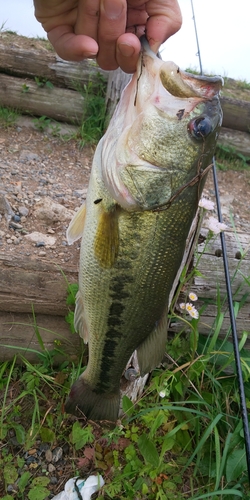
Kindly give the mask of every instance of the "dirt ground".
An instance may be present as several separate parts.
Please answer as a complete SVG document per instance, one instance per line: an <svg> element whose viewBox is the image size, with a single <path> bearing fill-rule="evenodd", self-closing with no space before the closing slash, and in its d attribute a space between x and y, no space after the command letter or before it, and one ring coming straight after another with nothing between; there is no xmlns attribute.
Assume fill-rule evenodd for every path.
<svg viewBox="0 0 250 500"><path fill-rule="evenodd" d="M13 256L18 253L26 255L37 254L39 258L48 258L53 257L53 261L64 262L76 262L78 258L79 242L71 246L67 246L66 235L66 230L73 213L82 203L85 198L94 150L88 147L80 150L76 140L63 140L59 137L54 137L48 133L35 130L33 120L25 118L18 125L8 129L0 129L0 252L13 252ZM225 171L218 170L218 180L224 219L227 224L231 225L230 216L231 211L237 229L244 232L249 230L250 210L250 170L235 171L231 170ZM214 187L212 174L210 174L205 189L205 195L214 200ZM53 202L57 204L51 214L41 214L39 209L48 203ZM34 241L30 241L27 235L34 232L41 233ZM46 236L52 236L54 242L47 241ZM61 218L59 208L64 212Z"/></svg>

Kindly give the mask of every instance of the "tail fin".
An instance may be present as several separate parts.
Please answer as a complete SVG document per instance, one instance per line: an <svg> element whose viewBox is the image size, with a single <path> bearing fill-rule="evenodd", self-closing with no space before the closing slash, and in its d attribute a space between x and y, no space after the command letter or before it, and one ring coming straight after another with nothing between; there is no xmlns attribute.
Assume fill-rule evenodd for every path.
<svg viewBox="0 0 250 500"><path fill-rule="evenodd" d="M117 420L120 402L120 392L109 394L103 393L99 394L93 391L89 385L85 381L82 375L73 385L65 404L65 411L79 417L83 414L89 419L94 420L106 420L114 422Z"/></svg>

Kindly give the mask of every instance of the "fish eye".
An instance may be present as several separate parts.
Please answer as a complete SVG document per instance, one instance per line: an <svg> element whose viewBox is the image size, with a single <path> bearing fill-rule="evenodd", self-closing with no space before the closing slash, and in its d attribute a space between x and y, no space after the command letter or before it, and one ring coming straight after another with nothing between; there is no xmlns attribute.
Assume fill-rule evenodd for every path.
<svg viewBox="0 0 250 500"><path fill-rule="evenodd" d="M188 129L190 133L194 138L198 139L202 139L206 137L211 133L212 129L212 124L209 118L207 117L200 117L194 119L190 121L188 125Z"/></svg>

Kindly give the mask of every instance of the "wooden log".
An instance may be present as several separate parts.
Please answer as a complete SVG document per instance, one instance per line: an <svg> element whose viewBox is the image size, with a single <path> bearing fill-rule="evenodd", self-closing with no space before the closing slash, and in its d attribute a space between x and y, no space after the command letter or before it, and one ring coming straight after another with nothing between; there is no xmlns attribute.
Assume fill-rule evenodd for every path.
<svg viewBox="0 0 250 500"><path fill-rule="evenodd" d="M223 112L223 121L222 125L227 128L241 131L246 132L250 132L250 102L248 101L238 100L225 97L221 97L221 104Z"/></svg>
<svg viewBox="0 0 250 500"><path fill-rule="evenodd" d="M0 72L8 74L17 77L34 79L34 77L38 77L42 80L46 80L59 87L64 87L75 90L77 87L82 86L90 81L98 84L100 74L105 82L108 78L108 72L104 71L98 67L97 63L93 60L89 59L79 62L73 62L65 61L58 56L54 51L47 48L46 42L35 43L31 40L24 37L15 37L14 43L9 41L12 39L8 37L4 38L0 37ZM21 47L24 39L29 47Z"/></svg>
<svg viewBox="0 0 250 500"><path fill-rule="evenodd" d="M55 120L77 124L81 122L83 111L84 99L80 93L67 89L55 87L54 88L40 87L32 80L11 77L0 73L0 102L2 106L9 107L19 110L24 114L31 114L35 116L46 116Z"/></svg>
<svg viewBox="0 0 250 500"><path fill-rule="evenodd" d="M218 141L218 145L226 146L233 148L236 152L241 154L246 157L250 157L250 134L246 132L239 131L226 128L223 127L220 131Z"/></svg>
<svg viewBox="0 0 250 500"><path fill-rule="evenodd" d="M198 245L198 250L194 258L194 263L200 273L200 276L195 276L191 288L197 295L200 298L196 304L198 310L206 303L206 307L199 320L199 332L206 335L214 331L214 323L218 312L217 307L217 300L218 288L220 291L220 303L223 304L221 311L225 316L220 332L220 337L226 337L230 324L230 318L228 308L223 260L221 249L220 235L219 235L208 243L205 241ZM237 317L237 324L238 336L241 337L243 331L250 331L250 295L249 291L250 279L250 235L238 232L236 235L233 231L225 231L225 237L227 249L227 254L234 302L244 302L239 311ZM175 333L179 331L186 325L180 320L170 325L170 330ZM179 298L178 303L183 302L186 298L183 292ZM201 232L204 237L207 237L208 231L203 228ZM247 342L246 347L250 349L250 338ZM178 316L182 316L181 312L178 312ZM244 256L239 260L240 255Z"/></svg>
<svg viewBox="0 0 250 500"><path fill-rule="evenodd" d="M102 76L104 82L109 79L109 85L107 91L107 99L113 94L111 100L116 101L120 91L120 81L122 72L113 72L110 78L109 73L101 70L93 60L86 60L79 63L64 61L57 56L54 51L49 50L46 46L46 43L35 43L24 37L11 37L7 37L0 36L0 73L6 73L14 77L31 78L37 77L49 81L58 87L66 87L71 89L75 89L91 81L98 83L98 75ZM59 95L54 104L51 100L44 111L40 101L43 95L46 103L46 94L48 87L40 89L46 91L38 99L37 109L29 103L31 93L27 98L26 109L38 117L44 115L62 121L74 122L81 107L68 93L70 101L68 107L65 102L67 98L66 94ZM223 127L245 132L249 132L250 128L250 102L241 100L233 99L222 96L221 101L223 112ZM21 104L18 93L12 105L14 83L9 80L10 90L10 97L5 93L5 101L0 101L5 105L16 107L24 112L25 110ZM66 106L66 113L62 112L61 118L59 111L54 113L49 109L53 104L57 105L57 100L61 103L61 107ZM26 40L26 46L22 47L22 40ZM79 101L80 99L80 94L76 94ZM33 88L31 83L26 84ZM17 107L19 102L22 107ZM112 78L114 81L111 85Z"/></svg>
<svg viewBox="0 0 250 500"><path fill-rule="evenodd" d="M132 75L127 74L123 72L119 67L117 70L109 72L109 76L107 85L106 98L106 102L107 114L111 117L119 101L121 94L123 90L130 80Z"/></svg>
<svg viewBox="0 0 250 500"><path fill-rule="evenodd" d="M22 313L14 313L0 312L0 361L7 361L13 358L14 354L21 354L28 360L33 363L37 363L39 359L37 353L43 352L35 330L38 330L45 348L48 352L57 347L62 353L55 356L55 364L66 358L73 360L77 360L82 348L82 342L78 334L71 333L70 329L63 316L58 316L35 314L35 322L32 314Z"/></svg>
<svg viewBox="0 0 250 500"><path fill-rule="evenodd" d="M0 253L0 311L8 312L31 313L33 307L36 315L39 313L51 315L59 315L64 316L68 310L66 303L67 291L67 283L65 277L69 283L76 283L78 280L78 274L77 267L73 265L63 264L61 268L56 264L46 259L40 260L34 256L26 257L16 253L14 258L12 254Z"/></svg>

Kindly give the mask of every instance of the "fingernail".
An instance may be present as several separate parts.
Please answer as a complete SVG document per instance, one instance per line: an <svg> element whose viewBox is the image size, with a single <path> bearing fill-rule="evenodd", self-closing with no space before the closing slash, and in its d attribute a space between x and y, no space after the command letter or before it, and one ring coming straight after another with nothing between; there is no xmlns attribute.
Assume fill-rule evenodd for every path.
<svg viewBox="0 0 250 500"><path fill-rule="evenodd" d="M122 55L126 57L132 57L134 55L135 51L134 47L125 43L120 43L119 46L119 50Z"/></svg>
<svg viewBox="0 0 250 500"><path fill-rule="evenodd" d="M123 10L123 5L120 0L104 0L104 5L103 3L104 9L106 14L109 19L115 19L119 18Z"/></svg>

